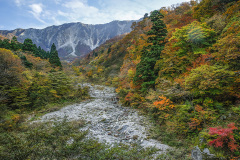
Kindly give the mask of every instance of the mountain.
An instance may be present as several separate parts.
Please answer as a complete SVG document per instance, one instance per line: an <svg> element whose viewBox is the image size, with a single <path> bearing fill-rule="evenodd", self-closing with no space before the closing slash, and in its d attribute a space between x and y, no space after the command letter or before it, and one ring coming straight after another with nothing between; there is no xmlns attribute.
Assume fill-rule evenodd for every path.
<svg viewBox="0 0 240 160"><path fill-rule="evenodd" d="M0 34L6 37L12 37L13 35L17 37L19 42L24 42L25 39L30 38L37 46L41 46L45 50L50 50L52 43L55 43L60 57L73 56L80 56L84 55L88 53L109 39L122 34L127 33L131 31L131 26L134 21L113 21L106 24L101 24L93 25L80 23L71 23L65 24L58 26L52 26L42 29L32 29L34 28L26 29L17 29L9 31L5 30L0 31Z"/></svg>
<svg viewBox="0 0 240 160"><path fill-rule="evenodd" d="M2 40L7 39L7 38L1 35L0 36L0 40Z"/></svg>

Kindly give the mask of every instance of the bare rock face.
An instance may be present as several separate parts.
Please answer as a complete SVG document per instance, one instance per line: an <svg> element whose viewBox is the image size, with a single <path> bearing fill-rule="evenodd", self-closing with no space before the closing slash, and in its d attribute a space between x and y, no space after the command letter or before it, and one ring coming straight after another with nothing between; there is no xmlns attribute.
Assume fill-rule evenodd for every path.
<svg viewBox="0 0 240 160"><path fill-rule="evenodd" d="M131 30L131 26L134 21L113 21L106 24L91 25L80 23L71 23L65 24L58 26L52 26L42 29L32 29L34 28L26 29L17 29L10 31L5 31L7 30L0 31L0 34L6 37L10 35L17 37L19 42L24 42L25 39L30 38L37 46L41 46L45 50L49 51L51 47L52 43L55 43L60 57L73 56L81 56L85 55L97 47L102 44L107 40L119 35L130 32Z"/></svg>

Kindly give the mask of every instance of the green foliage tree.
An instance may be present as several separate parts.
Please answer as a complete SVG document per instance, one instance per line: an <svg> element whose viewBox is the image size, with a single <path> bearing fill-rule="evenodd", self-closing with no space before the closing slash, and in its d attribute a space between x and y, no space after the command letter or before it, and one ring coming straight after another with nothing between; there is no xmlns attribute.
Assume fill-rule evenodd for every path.
<svg viewBox="0 0 240 160"><path fill-rule="evenodd" d="M156 66L159 67L159 76L162 77L167 77L169 78L178 76L186 72L187 67L192 67L192 64L198 57L207 53L206 49L214 44L214 43L216 39L216 34L214 30L208 27L205 23L202 23L195 21L190 24L181 28L176 30L172 35L164 50L162 55L162 59L158 61Z"/></svg>
<svg viewBox="0 0 240 160"><path fill-rule="evenodd" d="M31 105L30 97L28 95L28 90L23 86L12 86L14 87L10 87L10 89L6 92L8 92L7 97L8 95L8 105L12 110L17 109L21 109L29 107L30 103Z"/></svg>
<svg viewBox="0 0 240 160"><path fill-rule="evenodd" d="M70 80L64 72L53 72L49 74L49 78L52 90L52 91L56 91L56 95L55 96L57 97L66 99L69 95L70 97L70 92L73 92L74 89Z"/></svg>
<svg viewBox="0 0 240 160"><path fill-rule="evenodd" d="M22 61L26 68L32 68L33 64L27 60L26 56L21 56L23 57L20 57Z"/></svg>
<svg viewBox="0 0 240 160"><path fill-rule="evenodd" d="M111 51L111 45L108 49L107 53L109 54Z"/></svg>
<svg viewBox="0 0 240 160"><path fill-rule="evenodd" d="M21 65L21 61L19 57L13 54L10 50L0 48L0 87L3 86L7 85L8 86L14 86L20 82L21 76L21 72L23 71L23 67Z"/></svg>
<svg viewBox="0 0 240 160"><path fill-rule="evenodd" d="M16 51L16 50L20 49L20 43L18 42L16 37L14 36L11 41L11 44L10 45L12 50Z"/></svg>
<svg viewBox="0 0 240 160"><path fill-rule="evenodd" d="M148 13L145 13L144 17L142 18L144 19L148 18Z"/></svg>
<svg viewBox="0 0 240 160"><path fill-rule="evenodd" d="M235 71L239 71L240 69L240 56L239 52L240 40L240 13L232 18L231 19L227 26L224 28L221 36L213 46L213 48L215 52L214 54L215 58L215 62L222 65L228 65L231 70Z"/></svg>
<svg viewBox="0 0 240 160"><path fill-rule="evenodd" d="M185 87L186 89L191 91L203 104L205 98L209 100L212 99L222 102L225 100L230 100L232 99L230 94L228 94L232 91L230 89L234 84L234 79L235 73L232 71L227 70L226 67L219 66L215 66L203 65L195 69L191 70L191 72L185 79Z"/></svg>
<svg viewBox="0 0 240 160"><path fill-rule="evenodd" d="M37 71L33 76L31 85L30 86L28 90L28 96L30 99L31 104L30 106L31 108L35 108L46 105L49 101L50 96L49 94L49 90L50 90L48 78L45 75L39 74Z"/></svg>
<svg viewBox="0 0 240 160"><path fill-rule="evenodd" d="M146 92L148 88L153 88L155 83L155 79L157 78L157 72L154 68L157 60L161 59L160 58L161 51L164 49L165 41L164 42L167 33L166 26L162 20L164 16L158 11L156 10L151 13L150 18L152 23L152 27L150 31L147 34L151 36L148 38L148 42L152 44L148 46L143 48L142 53L141 60L136 69L136 74L133 80L136 85L141 85L141 90L142 92Z"/></svg>
<svg viewBox="0 0 240 160"><path fill-rule="evenodd" d="M204 19L212 17L215 14L220 12L220 13L225 11L228 6L227 5L228 3L232 3L240 0L202 0L194 9L194 15L193 13L194 18L198 19L199 20L204 20Z"/></svg>
<svg viewBox="0 0 240 160"><path fill-rule="evenodd" d="M178 47L182 48L178 50L178 55L181 56L185 55L185 54L190 52L194 54L192 55L204 54L206 53L205 48L210 46L215 42L216 38L216 34L214 30L210 28L204 23L200 23L196 21L195 21L190 24L186 26L181 28L182 29L177 29L173 36L170 40L172 39L176 39L177 41L174 46L174 47Z"/></svg>
<svg viewBox="0 0 240 160"><path fill-rule="evenodd" d="M212 8L215 3L216 5L216 1L220 1L218 0L202 0L194 9L194 15L193 13L194 18L198 19L199 20L207 18L209 18L214 15L215 10Z"/></svg>
<svg viewBox="0 0 240 160"><path fill-rule="evenodd" d="M2 42L2 47L6 49L11 49L10 40L8 39L4 39Z"/></svg>
<svg viewBox="0 0 240 160"><path fill-rule="evenodd" d="M0 38L0 48L3 48L2 42L3 44L3 42Z"/></svg>
<svg viewBox="0 0 240 160"><path fill-rule="evenodd" d="M26 93L26 90L22 89L19 86L22 80L22 73L24 70L23 66L22 66L20 58L16 55L15 55L9 50L0 48L0 103L0 107L4 105L8 105L11 109L15 109L23 105L25 97L23 93Z"/></svg>
<svg viewBox="0 0 240 160"><path fill-rule="evenodd" d="M36 45L34 45L31 39L27 38L26 40L25 38L22 49L24 51L29 51L34 52L36 49Z"/></svg>
<svg viewBox="0 0 240 160"><path fill-rule="evenodd" d="M62 63L61 65L60 59L58 55L58 52L54 43L53 43L51 47L49 61L54 67L58 67L62 68Z"/></svg>

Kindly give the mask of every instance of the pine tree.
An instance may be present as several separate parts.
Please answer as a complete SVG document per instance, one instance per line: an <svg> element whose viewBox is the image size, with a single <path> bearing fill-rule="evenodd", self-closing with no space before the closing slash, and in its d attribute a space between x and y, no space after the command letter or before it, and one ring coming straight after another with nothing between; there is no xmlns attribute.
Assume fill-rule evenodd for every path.
<svg viewBox="0 0 240 160"><path fill-rule="evenodd" d="M2 45L3 42L0 38L0 48L3 48L3 43Z"/></svg>
<svg viewBox="0 0 240 160"><path fill-rule="evenodd" d="M28 38L26 40L25 38L23 45L22 50L25 51L35 52L37 49L37 48L36 44L33 44L32 40Z"/></svg>
<svg viewBox="0 0 240 160"><path fill-rule="evenodd" d="M8 39L4 39L2 42L2 47L6 49L11 49L10 40Z"/></svg>
<svg viewBox="0 0 240 160"><path fill-rule="evenodd" d="M11 47L11 49L15 51L19 49L20 49L20 47L19 42L18 42L16 37L14 36L11 41L11 45L10 43Z"/></svg>
<svg viewBox="0 0 240 160"><path fill-rule="evenodd" d="M31 39L25 39L23 45L22 50L25 51L33 51L33 43Z"/></svg>
<svg viewBox="0 0 240 160"><path fill-rule="evenodd" d="M151 36L148 38L148 42L153 44L143 48L142 53L141 61L140 62L137 66L136 70L136 74L134 78L134 83L137 85L141 85L141 91L145 94L149 87L150 88L154 88L155 80L156 80L158 71L154 69L157 60L159 60L161 52L164 48L165 43L164 40L166 36L167 33L166 26L162 20L163 16L159 11L156 10L151 13L150 18L153 24L151 29L147 34Z"/></svg>
<svg viewBox="0 0 240 160"><path fill-rule="evenodd" d="M148 13L145 13L144 18L143 19L149 18L148 17Z"/></svg>
<svg viewBox="0 0 240 160"><path fill-rule="evenodd" d="M59 67L62 68L62 63L61 65L60 59L58 55L58 52L54 43L53 43L51 47L50 54L49 62L55 67Z"/></svg>

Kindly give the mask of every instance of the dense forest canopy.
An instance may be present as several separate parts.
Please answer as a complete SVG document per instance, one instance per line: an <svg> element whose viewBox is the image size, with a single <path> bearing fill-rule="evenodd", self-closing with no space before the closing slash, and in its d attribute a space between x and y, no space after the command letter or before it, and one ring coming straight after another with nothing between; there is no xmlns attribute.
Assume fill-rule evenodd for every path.
<svg viewBox="0 0 240 160"><path fill-rule="evenodd" d="M62 65L58 56L58 53L54 44L53 44L50 52L47 52L42 49L34 44L31 39L26 39L23 44L17 41L16 37L13 37L11 41L8 39L0 40L0 75L0 90L1 112L0 117L1 119L5 117L5 111L12 110L30 110L42 107L51 102L63 101L61 100L82 96L79 90L74 88L72 80L62 70ZM86 91L83 92L87 95Z"/></svg>

